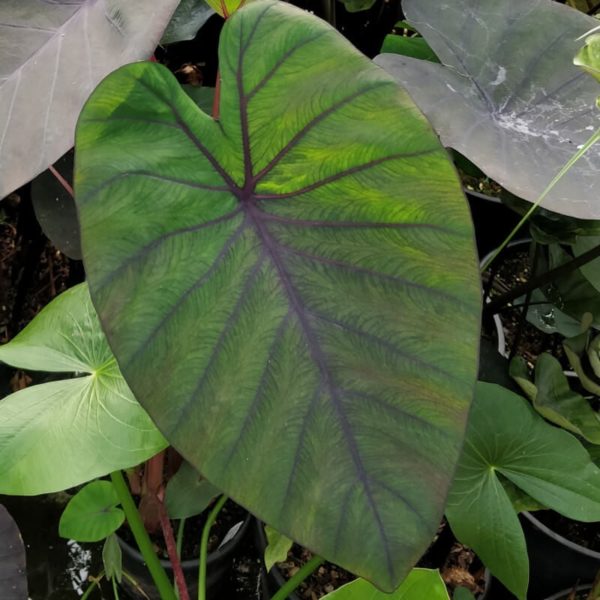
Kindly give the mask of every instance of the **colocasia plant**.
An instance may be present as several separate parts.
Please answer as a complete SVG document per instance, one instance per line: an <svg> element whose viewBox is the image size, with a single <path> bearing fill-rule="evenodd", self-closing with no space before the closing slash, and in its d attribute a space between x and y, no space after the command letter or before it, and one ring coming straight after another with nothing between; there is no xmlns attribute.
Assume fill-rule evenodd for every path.
<svg viewBox="0 0 600 600"><path fill-rule="evenodd" d="M111 481L94 481L75 494L61 521L61 533L84 539L105 539L105 571L115 584L124 574L113 532L127 518L164 599L173 599L173 588L158 563L121 473L171 446L186 460L165 498L172 518L186 518L223 492L208 517L208 527L228 495L280 533L315 552L314 566L325 558L362 577L326 597L338 600L368 597L448 598L437 573L412 568L434 537L444 511L454 531L521 600L526 596L528 573L525 543L516 512L545 506L582 520L600 520L600 472L573 433L596 443L598 434L548 391L556 384L571 408L585 402L568 394L554 364L539 364L534 384L522 370L516 371L538 414L521 398L497 385L476 382L482 300L473 226L454 166L431 126L405 90L325 22L290 5L272 1L209 0L210 7L226 19L219 41L219 72L212 114L203 111L165 66L149 61L122 66L100 82L84 105L76 127L74 186L87 282L57 297L25 330L0 349L0 360L17 367L59 373L58 379L14 393L0 403L0 493L35 494L70 488L111 474ZM543 100L502 63L485 72L471 48L448 45L465 15L480 24L516 9L513 2L418 3L406 0L404 10L425 38L418 43L419 53L443 63L385 57L377 60L410 88L445 142L462 150L463 133L472 134L483 168L502 182L510 170L516 191L529 201L541 200L556 169L569 160L563 142L570 135L583 146L588 113L547 134L560 138L559 149L548 158L544 150L553 144L518 113L528 101L534 114L549 119ZM582 35L591 21L538 0L520 23L528 27L537 19ZM184 0L165 34L167 40L185 39L212 11ZM56 18L58 35L83 26L102 3L82 1ZM536 84L548 73L540 37L520 36ZM494 136L522 153L525 134L534 144L523 169L495 153ZM25 51L13 75L15 103L34 66ZM595 154L580 169L574 195L589 198ZM102 12L119 33L144 18L123 11ZM563 212L586 219L600 214L593 202L577 203L570 195ZM65 149L69 137L56 141L47 117L41 134L47 156ZM593 73L597 38L591 36L577 60ZM590 94L587 78L576 90L565 84L579 111ZM12 114L0 140L24 148L15 135ZM507 59L515 46L511 26L501 49ZM200 580L205 574L208 531L202 537ZM559 188L546 199L553 210L560 206ZM561 62L555 85L569 77ZM160 14L163 30L175 3ZM156 43L159 32L150 26L147 43ZM544 422L541 415L571 431L560 431ZM90 71L89 86L106 73ZM104 44L116 33L101 28ZM48 45L59 65L62 50ZM0 80L0 108L7 97Z"/></svg>
<svg viewBox="0 0 600 600"><path fill-rule="evenodd" d="M202 113L163 66L147 63L128 65L106 78L87 101L77 126L75 184L85 264L92 298L113 351L131 388L169 442L210 481L268 523L322 555L392 591L427 547L437 528L462 441L476 370L480 294L472 227L455 172L437 138L405 92L326 23L286 4L260 1L245 6L227 20L220 39L220 92L217 115Z"/></svg>

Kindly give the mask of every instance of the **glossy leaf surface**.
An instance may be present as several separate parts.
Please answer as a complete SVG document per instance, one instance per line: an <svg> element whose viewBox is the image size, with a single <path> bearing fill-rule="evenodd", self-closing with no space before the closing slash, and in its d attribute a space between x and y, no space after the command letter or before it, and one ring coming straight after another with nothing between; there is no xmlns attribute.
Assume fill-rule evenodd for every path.
<svg viewBox="0 0 600 600"><path fill-rule="evenodd" d="M478 383L469 421L467 435L446 511L452 530L461 542L473 548L492 573L512 592L519 598L525 598L528 584L528 562L524 536L515 511L503 484L505 478L541 504L553 509L570 518L585 521L600 520L600 469L593 464L588 453L574 436L545 422L528 404L526 400L504 388L494 384Z"/></svg>
<svg viewBox="0 0 600 600"><path fill-rule="evenodd" d="M215 11L209 6L205 0L181 0L166 29L161 39L161 44L169 44L181 41L190 40L194 38L199 30L214 13Z"/></svg>
<svg viewBox="0 0 600 600"><path fill-rule="evenodd" d="M408 19L419 31L444 65L384 54L375 59L403 85L430 119L444 144L459 151L509 191L530 202L535 201L557 173L591 136L598 124L598 111L595 103L598 92L598 83L572 63L582 44L576 39L598 24L596 19L550 0L403 0L403 8ZM561 214L587 219L600 218L597 184L600 173L600 145L595 144L561 180L541 204L545 207Z"/></svg>
<svg viewBox="0 0 600 600"><path fill-rule="evenodd" d="M441 600L449 600L448 592L439 572L435 570L415 568L409 574L400 587L390 594L383 593L375 588L368 582L362 579L358 579L345 585L323 597L323 600Z"/></svg>
<svg viewBox="0 0 600 600"><path fill-rule="evenodd" d="M81 261L81 254L80 235L75 203L72 195L63 186L50 170L46 170L34 179L31 183L31 198L36 217L44 233L56 248L69 257ZM55 163L54 168L65 180L67 184L72 185L73 164L73 153L69 152Z"/></svg>
<svg viewBox="0 0 600 600"><path fill-rule="evenodd" d="M168 514L171 519L179 519L188 518L202 513L216 496L220 495L221 491L204 478L188 463L184 462L174 476L169 481L166 488L165 499Z"/></svg>
<svg viewBox="0 0 600 600"><path fill-rule="evenodd" d="M287 536L392 591L429 544L437 527L462 438L476 370L480 299L472 230L453 167L424 118L398 86L323 21L283 3L255 2L241 9L225 23L220 45L221 98L219 123L199 110L167 70L156 64L129 65L101 83L82 112L77 135L76 193L82 225L83 249L93 298L112 346L132 388L171 443L212 483Z"/></svg>
<svg viewBox="0 0 600 600"><path fill-rule="evenodd" d="M23 600L28 598L28 589L26 571L26 554L22 538L17 525L4 506L0 504L0 589L5 600Z"/></svg>
<svg viewBox="0 0 600 600"><path fill-rule="evenodd" d="M126 63L147 58L151 55L179 0L1 0L0 10L0 199L44 170L66 152L73 144L74 127L80 110L89 94L100 80L114 69Z"/></svg>
<svg viewBox="0 0 600 600"><path fill-rule="evenodd" d="M62 515L59 524L59 534L65 538L83 542L95 542L105 539L117 530L125 520L125 514L121 508L117 494L111 481L97 480L87 484L71 498Z"/></svg>
<svg viewBox="0 0 600 600"><path fill-rule="evenodd" d="M0 361L22 369L61 373L61 379L25 388L0 400L0 493L30 495L59 491L107 474L114 470L139 464L165 447L166 442L131 393L120 372L100 327L86 284L81 284L63 293L54 300L12 341L0 347ZM83 376L69 377L64 373L76 373Z"/></svg>

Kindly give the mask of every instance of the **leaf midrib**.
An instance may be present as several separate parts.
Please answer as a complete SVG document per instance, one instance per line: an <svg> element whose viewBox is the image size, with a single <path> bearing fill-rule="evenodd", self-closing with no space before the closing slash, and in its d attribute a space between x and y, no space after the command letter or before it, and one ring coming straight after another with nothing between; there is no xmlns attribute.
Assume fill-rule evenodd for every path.
<svg viewBox="0 0 600 600"><path fill-rule="evenodd" d="M311 326L299 295L285 266L277 250L277 243L261 218L253 196L258 182L305 136L306 132L360 94L372 89L362 89L336 103L326 111L321 112L298 132L292 138L258 174L254 175L254 166L252 160L248 113L248 99L244 91L243 80L243 69L244 53L256 32L261 21L274 4L267 7L255 20L251 31L244 44L240 43L236 78L241 116L242 139L244 152L245 190L248 200L245 204L241 198L247 217L251 221L265 251L276 270L288 300L289 307L295 314L306 341L310 355L319 370L321 383L326 387L344 437L347 443L358 478L362 485L370 509L375 520L386 558L386 569L391 580L394 580L395 570L386 530L372 491L369 477L362 460L351 424L343 409L338 393L338 388L334 385L325 355ZM313 394L306 419L321 395L321 385L318 386L318 393ZM240 39L243 35L243 28L240 22Z"/></svg>

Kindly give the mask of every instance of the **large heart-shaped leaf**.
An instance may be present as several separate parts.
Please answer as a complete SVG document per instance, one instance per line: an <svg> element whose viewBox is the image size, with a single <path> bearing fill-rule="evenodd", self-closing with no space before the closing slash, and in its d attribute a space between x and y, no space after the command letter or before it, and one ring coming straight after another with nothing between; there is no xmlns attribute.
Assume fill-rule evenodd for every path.
<svg viewBox="0 0 600 600"><path fill-rule="evenodd" d="M588 453L574 436L545 422L521 397L497 385L480 382L477 386L464 447L446 510L451 527L459 540L473 548L491 571L519 598L525 598L528 581L528 562L524 535L504 483L507 480L538 502L570 518L585 521L600 521L600 469L593 464Z"/></svg>
<svg viewBox="0 0 600 600"><path fill-rule="evenodd" d="M76 373L83 376L62 379L26 388L0 400L0 493L29 495L59 491L109 473L117 469L137 465L165 447L166 442L131 393L120 372L102 331L90 299L87 284L80 284L57 297L14 339L0 348L0 361L24 369L61 373Z"/></svg>
<svg viewBox="0 0 600 600"><path fill-rule="evenodd" d="M219 122L202 113L163 67L152 63L127 66L106 79L88 101L78 125L75 187L81 220L84 254L94 302L126 378L167 438L206 478L284 534L390 590L394 589L434 536L462 438L475 375L480 299L472 228L453 168L426 121L397 85L323 21L283 3L259 2L247 5L226 22L220 43L221 97Z"/></svg>
<svg viewBox="0 0 600 600"><path fill-rule="evenodd" d="M73 145L74 126L82 105L97 83L115 68L131 61L147 58L153 51L179 0L1 0L0 12L0 198L27 182L54 162Z"/></svg>
<svg viewBox="0 0 600 600"><path fill-rule="evenodd" d="M595 103L598 92L598 83L572 63L582 43L577 38L598 24L594 18L550 0L403 0L403 7L409 21L416 27L438 56L443 65L392 55L381 55L375 60L401 82L432 122L445 144L459 151L507 189L523 199L534 201L564 165L590 137L598 125L598 114ZM600 145L595 145L579 160L546 197L543 206L559 213L582 218L600 218L600 204L597 200L597 185L600 172Z"/></svg>

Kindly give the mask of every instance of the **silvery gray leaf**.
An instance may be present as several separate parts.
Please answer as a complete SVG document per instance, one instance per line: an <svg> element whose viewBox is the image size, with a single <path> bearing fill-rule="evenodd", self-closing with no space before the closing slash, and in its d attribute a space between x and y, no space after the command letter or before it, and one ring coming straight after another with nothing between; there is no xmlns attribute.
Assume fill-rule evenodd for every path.
<svg viewBox="0 0 600 600"><path fill-rule="evenodd" d="M180 0L0 0L0 199L47 168L72 146L76 120L85 100L102 78L122 64L147 58L151 55Z"/></svg>
<svg viewBox="0 0 600 600"><path fill-rule="evenodd" d="M430 120L445 145L458 150L508 190L526 200L535 201L552 179L600 125L600 113L595 105L600 89L596 81L573 64L573 58L584 42L576 39L598 24L597 20L578 11L548 0L405 0L402 5L408 19L424 37L440 59L443 65L390 54L379 55L375 60L403 85ZM569 171L542 203L545 208L567 215L587 219L600 219L600 144L596 144Z"/></svg>

